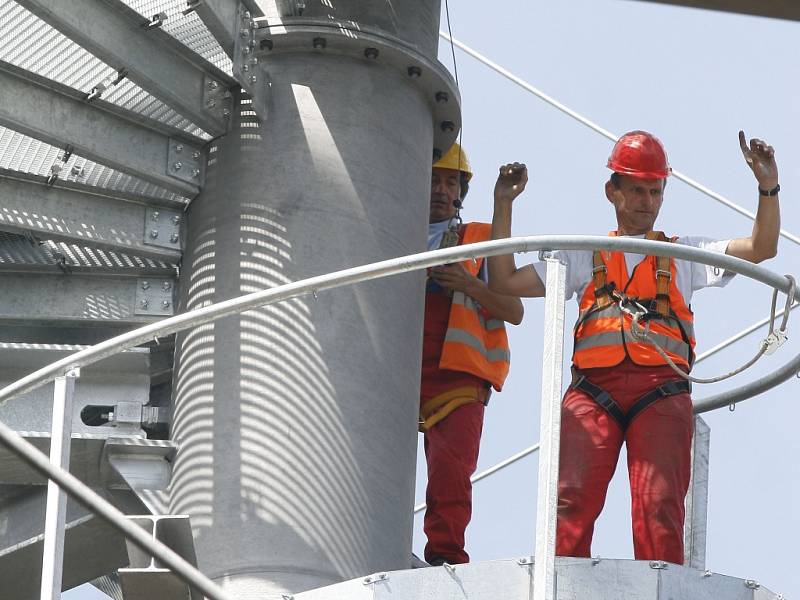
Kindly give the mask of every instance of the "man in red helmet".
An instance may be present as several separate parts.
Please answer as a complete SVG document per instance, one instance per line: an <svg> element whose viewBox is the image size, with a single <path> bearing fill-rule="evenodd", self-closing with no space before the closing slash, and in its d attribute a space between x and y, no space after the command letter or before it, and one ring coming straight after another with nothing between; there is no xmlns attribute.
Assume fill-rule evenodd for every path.
<svg viewBox="0 0 800 600"><path fill-rule="evenodd" d="M499 391L502 387L509 369L510 355L504 322L519 324L523 317L523 307L519 298L495 293L488 288L484 263L481 259L432 268L426 287L425 311L420 399L420 429L424 434L424 444L428 473L424 530L428 539L425 549L425 559L433 565L465 563L470 560L465 548L465 531L471 517L471 476L476 469L485 405L492 387ZM462 223L459 214L472 174L466 154L456 142L433 167L432 174L428 242L429 250L489 240L492 228L486 223Z"/></svg>
<svg viewBox="0 0 800 600"><path fill-rule="evenodd" d="M567 298L577 293L580 314L574 330L573 381L563 398L556 553L562 556L589 557L594 524L602 509L623 441L627 446L635 559L683 563L684 498L689 484L693 412L688 381L676 373L669 363L688 373L693 363L695 343L692 312L689 308L692 293L704 287L725 285L734 274L682 260L617 252L559 251L557 255L567 268ZM712 240L700 237L669 238L652 230L660 209L667 177L671 172L663 145L654 135L636 130L620 137L607 163L612 172L604 193L616 211L617 229L609 234L668 241L724 253L757 263L776 255L780 227L778 171L772 147L757 138L747 143L743 132L738 132L741 150L758 183L758 209L751 236L732 240ZM520 296L544 296L545 262L516 269L512 255L489 258L491 289ZM495 195L493 239L509 237L513 200L528 182L525 166L514 163L501 168ZM641 312L641 327L649 327L647 341L637 336L630 309Z"/></svg>

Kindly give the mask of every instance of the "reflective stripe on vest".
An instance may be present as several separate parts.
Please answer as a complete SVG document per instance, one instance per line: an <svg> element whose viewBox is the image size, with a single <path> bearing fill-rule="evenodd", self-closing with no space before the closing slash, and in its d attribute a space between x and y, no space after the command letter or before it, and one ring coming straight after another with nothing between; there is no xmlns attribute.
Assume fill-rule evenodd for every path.
<svg viewBox="0 0 800 600"><path fill-rule="evenodd" d="M442 369L466 372L488 381L497 391L501 390L509 370L510 360L510 351L504 321L487 316L484 310L475 300L461 292L455 291L453 294L448 323L439 366ZM483 223L469 223L465 225L460 245L489 240L491 236L491 225ZM463 261L462 265L472 276L478 276L483 259Z"/></svg>
<svg viewBox="0 0 800 600"><path fill-rule="evenodd" d="M656 313L654 301L657 293L657 261L655 256L647 256L636 266L632 274L628 275L624 254L620 252L599 252L601 259L606 268L607 285L622 295L635 300L648 309L648 318L640 321L640 326L647 328L649 338L659 345L675 363L690 368L694 355L695 337L692 312L686 304L676 284L676 270L674 260L670 258L669 305L669 316L665 318ZM573 362L578 369L615 366L628 356L635 364L648 365L664 365L665 361L650 343L636 339L630 331L632 318L615 303L599 310L595 296L595 286L590 282L580 300L580 315L574 330L575 343L573 357Z"/></svg>

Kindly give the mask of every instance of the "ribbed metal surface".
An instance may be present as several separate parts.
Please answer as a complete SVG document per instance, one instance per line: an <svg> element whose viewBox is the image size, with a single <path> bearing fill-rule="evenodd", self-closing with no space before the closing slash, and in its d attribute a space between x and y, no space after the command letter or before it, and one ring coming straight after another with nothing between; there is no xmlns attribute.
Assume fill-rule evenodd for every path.
<svg viewBox="0 0 800 600"><path fill-rule="evenodd" d="M60 180L74 181L82 184L96 186L111 190L158 198L179 199L177 195L152 184L76 155L71 156L65 165L59 158L63 150L44 143L4 127L0 127L0 167L46 177L50 175L52 166L57 163L62 168L58 176ZM72 174L73 166L82 174Z"/></svg>
<svg viewBox="0 0 800 600"><path fill-rule="evenodd" d="M171 265L161 262L114 252L84 247L78 245L51 241L39 241L23 235L0 232L0 266L40 266L45 265L86 268L109 269L116 272L127 269L169 269Z"/></svg>
<svg viewBox="0 0 800 600"><path fill-rule="evenodd" d="M0 0L0 59L11 63L83 92L89 92L97 84L117 76L114 70L12 0ZM169 16L162 28L188 47L223 70L230 72L230 61L195 13L181 15L186 3L181 0L129 0L127 4L147 18L164 11ZM174 194L151 184L78 156L72 156L61 169L58 178L113 190L162 198L176 198ZM0 167L45 176L50 175L52 165L58 163L61 150L0 126ZM127 79L103 94L103 99L140 114L207 139L208 135L170 108ZM73 166L83 170L80 176L71 173Z"/></svg>

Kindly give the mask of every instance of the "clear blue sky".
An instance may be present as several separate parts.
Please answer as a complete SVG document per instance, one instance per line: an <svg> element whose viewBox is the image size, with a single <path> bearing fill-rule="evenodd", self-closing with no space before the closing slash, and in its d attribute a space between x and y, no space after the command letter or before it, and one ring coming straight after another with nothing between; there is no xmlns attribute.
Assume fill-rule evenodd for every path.
<svg viewBox="0 0 800 600"><path fill-rule="evenodd" d="M796 62L800 24L624 0L510 0L491 4L467 0L450 3L454 36L613 132L650 129L664 141L673 166L749 209L756 208L756 185L738 150L738 129L774 144L781 171L783 227L800 236L798 121L800 116ZM464 141L476 173L464 212L468 220L491 220L491 189L500 163L517 160L527 162L532 178L515 211L514 234L603 234L614 227L613 214L602 192L611 143L456 50L463 99ZM794 564L795 541L800 537L800 472L797 466L800 448L795 426L800 380L794 378L780 389L740 405L733 414L725 409L705 416L712 432L707 566L715 572L753 579L788 597L800 597L800 576ZM506 391L494 397L487 413L479 470L492 465L538 440L542 301L529 300L524 323L511 331L513 363ZM537 462L534 455L475 486L475 516L468 532L468 548L474 561L516 557L533 552ZM694 299L700 353L769 314L769 289L739 277L725 289L700 291ZM700 234L724 239L748 234L752 223L676 180L669 182L659 224L668 234ZM604 557L632 558L626 469L622 460L596 531L593 553ZM757 351L758 333L696 368L699 376L717 375L745 362ZM703 397L768 373L800 350L795 335L780 351L728 385L698 386L694 396ZM778 273L799 272L800 247L782 239L778 257L766 265ZM63 595L70 600L92 600L106 597L85 586ZM422 549L421 517L416 520L414 548L419 555ZM417 499L424 498L424 468L421 460ZM441 45L440 59L451 66L450 46ZM574 322L574 300L568 305L567 322ZM518 264L536 259L517 255ZM798 310L789 331L800 323ZM564 356L572 351L568 338Z"/></svg>

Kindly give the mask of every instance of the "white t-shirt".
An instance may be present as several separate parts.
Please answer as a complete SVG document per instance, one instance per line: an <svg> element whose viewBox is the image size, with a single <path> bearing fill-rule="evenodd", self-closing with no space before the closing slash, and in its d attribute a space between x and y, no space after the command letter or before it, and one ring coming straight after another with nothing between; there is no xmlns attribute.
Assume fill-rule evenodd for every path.
<svg viewBox="0 0 800 600"><path fill-rule="evenodd" d="M676 284L687 305L691 302L692 292L706 287L724 287L736 274L723 269L689 261L675 259L676 273ZM566 265L566 298L570 299L575 293L579 302L586 289L592 280L593 252L580 250L560 250L553 253ZM677 239L675 243L724 254L731 240L714 240L710 238L698 236L688 236ZM629 276L637 264L644 259L644 254L624 253ZM532 265L542 282L546 281L546 262L537 262ZM643 235L629 237L643 238Z"/></svg>

